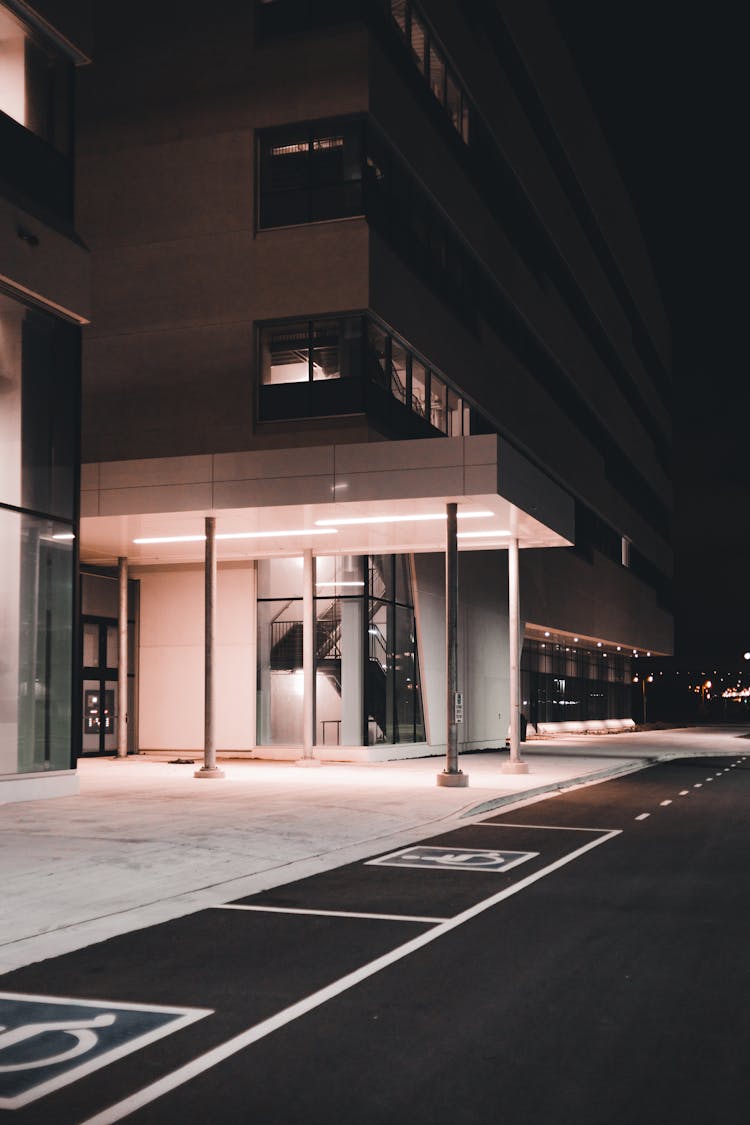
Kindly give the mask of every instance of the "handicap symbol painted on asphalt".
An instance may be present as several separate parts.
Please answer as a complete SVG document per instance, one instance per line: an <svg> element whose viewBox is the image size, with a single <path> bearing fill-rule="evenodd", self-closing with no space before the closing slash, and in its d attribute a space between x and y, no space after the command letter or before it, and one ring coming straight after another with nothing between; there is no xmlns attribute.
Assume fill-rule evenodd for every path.
<svg viewBox="0 0 750 1125"><path fill-rule="evenodd" d="M441 870L483 871L497 873L506 871L529 859L538 856L539 852L525 852L488 849L450 848L436 846L416 845L365 862L375 865L420 868L431 868Z"/></svg>
<svg viewBox="0 0 750 1125"><path fill-rule="evenodd" d="M0 992L0 1109L17 1109L167 1035L171 1034L212 1012L205 1009L143 1005L118 1002L86 1001L64 998Z"/></svg>

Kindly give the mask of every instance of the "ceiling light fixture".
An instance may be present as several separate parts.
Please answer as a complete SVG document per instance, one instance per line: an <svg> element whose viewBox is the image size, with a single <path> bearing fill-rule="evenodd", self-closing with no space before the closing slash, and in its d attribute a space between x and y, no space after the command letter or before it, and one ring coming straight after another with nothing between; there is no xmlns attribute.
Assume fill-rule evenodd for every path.
<svg viewBox="0 0 750 1125"><path fill-rule="evenodd" d="M228 533L215 534L216 540L235 540L289 537L328 534L336 534L336 528L313 528L309 529ZM133 538L133 544L153 544L203 542L206 538L205 534L197 535L148 537Z"/></svg>
<svg viewBox="0 0 750 1125"><path fill-rule="evenodd" d="M417 514L407 514L333 518L328 518L315 521L317 527L340 526L347 526L409 522L445 521L447 517L445 513L421 513ZM457 519L492 517L495 513L488 511L467 511L457 513Z"/></svg>

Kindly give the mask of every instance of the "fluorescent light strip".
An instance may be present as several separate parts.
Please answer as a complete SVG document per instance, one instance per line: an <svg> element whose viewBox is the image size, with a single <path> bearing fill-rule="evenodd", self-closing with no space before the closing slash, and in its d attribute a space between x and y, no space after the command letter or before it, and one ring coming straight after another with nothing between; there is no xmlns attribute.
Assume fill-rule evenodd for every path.
<svg viewBox="0 0 750 1125"><path fill-rule="evenodd" d="M51 538L55 541L71 541L75 539L75 535L71 532L67 532L65 533L59 533L53 534Z"/></svg>
<svg viewBox="0 0 750 1125"><path fill-rule="evenodd" d="M316 582L316 587L364 587L364 581L325 581L323 582Z"/></svg>
<svg viewBox="0 0 750 1125"><path fill-rule="evenodd" d="M444 521L447 517L445 513L431 513L427 514L384 515L364 517L330 518L315 521L317 527L336 526L346 526L408 522ZM495 513L488 511L468 511L458 513L458 519L492 517Z"/></svg>
<svg viewBox="0 0 750 1125"><path fill-rule="evenodd" d="M483 530L481 531L457 532L457 538L487 538L508 537L511 533L506 530Z"/></svg>
<svg viewBox="0 0 750 1125"><path fill-rule="evenodd" d="M273 538L328 534L336 534L336 528L314 528L308 529L269 531L235 533L222 533L215 536L216 540L238 540L262 538ZM195 535L152 537L142 537L133 539L134 544L155 544L201 542L206 540L205 534Z"/></svg>

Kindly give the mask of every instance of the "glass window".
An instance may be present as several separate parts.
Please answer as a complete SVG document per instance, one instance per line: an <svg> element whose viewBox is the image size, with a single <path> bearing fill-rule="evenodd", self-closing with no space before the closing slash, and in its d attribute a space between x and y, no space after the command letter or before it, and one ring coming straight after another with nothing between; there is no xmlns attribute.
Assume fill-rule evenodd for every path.
<svg viewBox="0 0 750 1125"><path fill-rule="evenodd" d="M402 34L406 35L407 31L406 0L391 0L390 7L391 14L393 19L399 28Z"/></svg>
<svg viewBox="0 0 750 1125"><path fill-rule="evenodd" d="M0 464L1 500L5 503L69 519L73 517L79 375L77 360L79 329L0 293Z"/></svg>
<svg viewBox="0 0 750 1125"><path fill-rule="evenodd" d="M425 26L417 12L412 8L411 15L410 32L411 48L416 62L420 70L426 74L426 58L427 38Z"/></svg>
<svg viewBox="0 0 750 1125"><path fill-rule="evenodd" d="M12 15L4 6L0 6L0 110L24 127L65 154L70 150L70 112L73 68L70 62L58 55Z"/></svg>
<svg viewBox="0 0 750 1125"><path fill-rule="evenodd" d="M432 425L443 433L447 433L446 396L446 387L442 380L432 371L430 381L430 421Z"/></svg>
<svg viewBox="0 0 750 1125"><path fill-rule="evenodd" d="M462 95L461 125L460 132L463 140L466 144L470 144L471 111L466 97Z"/></svg>
<svg viewBox="0 0 750 1125"><path fill-rule="evenodd" d="M408 367L409 355L406 349L396 339L392 339L391 346L391 392L394 398L403 403L407 402Z"/></svg>
<svg viewBox="0 0 750 1125"><path fill-rule="evenodd" d="M369 378L374 382L387 388L390 384L388 373L388 357L389 339L386 333L377 325L370 320L368 324L367 347L367 369Z"/></svg>
<svg viewBox="0 0 750 1125"><path fill-rule="evenodd" d="M340 363L339 334L339 325L336 320L314 322L312 326L312 376L313 380L332 379L337 379L341 376Z"/></svg>
<svg viewBox="0 0 750 1125"><path fill-rule="evenodd" d="M310 379L309 364L309 331L307 322L275 328L264 328L261 333L261 376L263 384L275 384L305 382Z"/></svg>
<svg viewBox="0 0 750 1125"><path fill-rule="evenodd" d="M368 614L368 665L366 673L366 704L369 742L411 742L424 740L424 727L420 692L412 586L408 556L373 556L370 560L370 594Z"/></svg>
<svg viewBox="0 0 750 1125"><path fill-rule="evenodd" d="M415 359L412 360L411 401L412 410L421 417L426 417L426 393L427 373L423 364Z"/></svg>
<svg viewBox="0 0 750 1125"><path fill-rule="evenodd" d="M259 224L260 228L325 220L362 214L362 125L358 122L333 122L309 126L296 126L262 134L260 142L260 189Z"/></svg>
<svg viewBox="0 0 750 1125"><path fill-rule="evenodd" d="M434 95L442 104L445 99L445 89L446 67L445 61L443 55L433 42L430 42L429 49L429 71L430 85Z"/></svg>
<svg viewBox="0 0 750 1125"><path fill-rule="evenodd" d="M448 436L460 436L462 433L462 399L451 389L447 387L447 430Z"/></svg>
<svg viewBox="0 0 750 1125"><path fill-rule="evenodd" d="M461 130L461 93L457 83L452 72L448 69L446 75L446 87L445 104L454 126L460 133Z"/></svg>

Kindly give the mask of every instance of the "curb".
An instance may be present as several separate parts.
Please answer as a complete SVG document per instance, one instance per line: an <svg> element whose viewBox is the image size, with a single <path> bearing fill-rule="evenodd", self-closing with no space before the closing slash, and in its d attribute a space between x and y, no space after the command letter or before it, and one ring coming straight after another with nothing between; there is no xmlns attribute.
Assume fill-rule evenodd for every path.
<svg viewBox="0 0 750 1125"><path fill-rule="evenodd" d="M522 790L483 802L460 814L461 819L477 815L508 805L513 805L549 793L558 793L574 788L592 784L648 768L666 760L666 756L651 758L643 758L621 765L604 769L560 782L553 782L533 788Z"/></svg>

